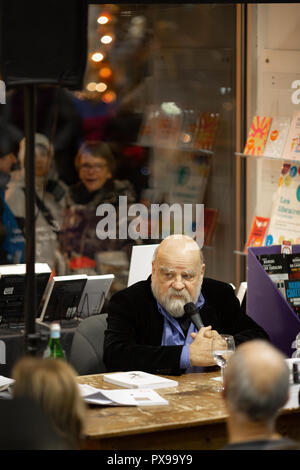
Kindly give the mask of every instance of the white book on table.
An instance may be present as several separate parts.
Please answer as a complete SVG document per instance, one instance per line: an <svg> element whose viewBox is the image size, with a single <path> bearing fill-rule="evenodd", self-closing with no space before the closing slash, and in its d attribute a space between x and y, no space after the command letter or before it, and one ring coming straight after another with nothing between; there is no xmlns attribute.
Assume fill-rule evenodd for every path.
<svg viewBox="0 0 300 470"><path fill-rule="evenodd" d="M168 400L165 399L152 389L116 390L99 389L86 384L78 384L81 395L86 403L91 404L109 406L149 406L168 405Z"/></svg>
<svg viewBox="0 0 300 470"><path fill-rule="evenodd" d="M103 376L104 381L117 385L122 386L128 388L147 388L151 389L164 388L178 386L178 382L174 380L162 377L157 375L144 372L140 371L130 371L126 372L121 372L105 374Z"/></svg>

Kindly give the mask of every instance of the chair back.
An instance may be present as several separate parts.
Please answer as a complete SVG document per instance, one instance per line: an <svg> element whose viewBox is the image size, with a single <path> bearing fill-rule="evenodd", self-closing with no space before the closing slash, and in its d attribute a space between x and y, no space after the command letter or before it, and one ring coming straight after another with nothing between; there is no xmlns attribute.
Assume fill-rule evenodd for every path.
<svg viewBox="0 0 300 470"><path fill-rule="evenodd" d="M93 315L81 321L76 330L73 339L71 348L69 361L70 363L79 375L86 375L102 373L106 371L106 370L103 360L103 355L104 333L107 327L107 313L97 315Z"/></svg>

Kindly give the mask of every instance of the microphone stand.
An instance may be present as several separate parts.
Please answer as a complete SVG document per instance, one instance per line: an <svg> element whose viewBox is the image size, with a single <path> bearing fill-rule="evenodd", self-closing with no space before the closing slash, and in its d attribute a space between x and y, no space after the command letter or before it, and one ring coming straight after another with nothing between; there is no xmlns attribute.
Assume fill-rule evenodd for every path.
<svg viewBox="0 0 300 470"><path fill-rule="evenodd" d="M35 124L35 107L36 103L35 88L35 84L24 85L24 131L26 140L25 153L25 242L26 268L25 283L24 306L25 340L25 350L30 354L35 355L38 349L39 335L36 335L35 325L36 307L36 291L35 268Z"/></svg>

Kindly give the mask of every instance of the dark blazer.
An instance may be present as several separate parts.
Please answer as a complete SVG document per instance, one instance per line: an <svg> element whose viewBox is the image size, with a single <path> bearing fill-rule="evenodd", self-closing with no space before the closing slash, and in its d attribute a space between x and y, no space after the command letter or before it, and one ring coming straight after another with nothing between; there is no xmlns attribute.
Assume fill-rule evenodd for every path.
<svg viewBox="0 0 300 470"><path fill-rule="evenodd" d="M178 375L185 371L180 370L180 359L182 346L161 346L164 321L163 316L159 313L156 302L151 289L151 276L145 281L141 281L113 295L108 306L108 316L107 321L108 327L105 333L104 348L104 362L108 371L117 371L140 370L157 374ZM268 337L264 330L242 311L238 300L229 284L204 277L201 291L206 302L200 311L201 318L205 326L210 325L220 333L225 333L234 335L236 345L250 339L259 338L267 339Z"/></svg>

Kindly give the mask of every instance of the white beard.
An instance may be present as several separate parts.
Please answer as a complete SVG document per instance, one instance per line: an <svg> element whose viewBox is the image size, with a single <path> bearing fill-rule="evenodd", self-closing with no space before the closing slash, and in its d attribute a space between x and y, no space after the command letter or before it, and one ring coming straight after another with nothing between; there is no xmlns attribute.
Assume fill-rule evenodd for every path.
<svg viewBox="0 0 300 470"><path fill-rule="evenodd" d="M152 281L151 288L152 286L152 291L154 296L162 306L169 314L175 318L179 318L183 316L185 312L184 311L184 304L191 302L196 302L199 296L201 289L201 283L200 281L194 298L192 298L186 289L179 291L176 290L171 287L164 296L160 296L156 287L156 283ZM175 297L173 296L179 296L182 298Z"/></svg>

